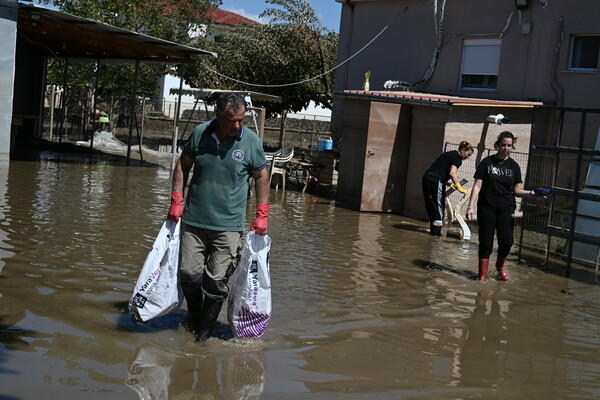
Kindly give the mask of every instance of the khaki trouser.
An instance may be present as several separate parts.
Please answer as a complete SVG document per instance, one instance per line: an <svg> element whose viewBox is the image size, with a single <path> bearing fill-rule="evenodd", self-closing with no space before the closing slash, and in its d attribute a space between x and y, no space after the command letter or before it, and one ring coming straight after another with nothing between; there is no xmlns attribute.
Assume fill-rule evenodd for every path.
<svg viewBox="0 0 600 400"><path fill-rule="evenodd" d="M180 273L182 288L188 288L201 287L205 295L216 300L225 300L228 293L226 284L229 276L235 268L240 253L242 241L242 231L217 231L194 227L183 223L181 228Z"/></svg>

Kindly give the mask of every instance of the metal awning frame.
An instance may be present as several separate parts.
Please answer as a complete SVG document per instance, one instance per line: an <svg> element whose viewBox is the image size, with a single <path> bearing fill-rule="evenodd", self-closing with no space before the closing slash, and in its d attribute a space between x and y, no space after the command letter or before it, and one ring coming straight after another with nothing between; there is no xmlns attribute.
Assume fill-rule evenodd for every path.
<svg viewBox="0 0 600 400"><path fill-rule="evenodd" d="M131 63L135 62L171 64L189 63L194 61L194 56L207 55L217 57L216 53L161 39L55 10L28 4L19 3L18 12L18 39L21 46L28 47L33 51L54 58L67 58L71 60L102 59L103 63L127 62Z"/></svg>
<svg viewBox="0 0 600 400"><path fill-rule="evenodd" d="M221 93L235 93L250 97L252 100L257 101L277 103L281 103L281 97L279 96L263 93L251 91L233 90L229 90L202 88L170 88L170 95L183 95L192 96L196 99L202 100L208 103L214 102Z"/></svg>
<svg viewBox="0 0 600 400"><path fill-rule="evenodd" d="M135 64L135 74L132 98L137 97L139 63L180 64L193 62L196 56L210 56L217 57L217 53L199 49L120 28L55 10L28 4L19 3L17 28L18 38L18 46L27 48L33 52L51 58L62 58L66 59L65 70L69 62L78 61L93 61L99 64L124 63ZM127 157L127 166L130 162L130 158L133 121L130 121ZM132 101L132 115L134 115L134 101ZM174 139L177 134L177 127L173 133ZM93 147L93 133L90 145ZM96 78L96 90L99 82Z"/></svg>

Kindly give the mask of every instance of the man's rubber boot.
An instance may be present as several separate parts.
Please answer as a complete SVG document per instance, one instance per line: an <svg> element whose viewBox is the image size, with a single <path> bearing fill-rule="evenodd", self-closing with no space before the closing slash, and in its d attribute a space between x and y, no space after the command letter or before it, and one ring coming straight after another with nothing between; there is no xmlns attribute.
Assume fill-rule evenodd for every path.
<svg viewBox="0 0 600 400"><path fill-rule="evenodd" d="M430 227L430 235L435 236L441 236L442 226L435 225L431 224Z"/></svg>
<svg viewBox="0 0 600 400"><path fill-rule="evenodd" d="M487 280L487 276L489 264L489 259L487 259L479 258L478 269L479 273L478 274L478 278L477 280L481 281L485 281Z"/></svg>
<svg viewBox="0 0 600 400"><path fill-rule="evenodd" d="M186 299L188 311L182 322L182 326L187 330L197 336L200 330L203 301L203 293L200 285L192 287L182 287L182 290Z"/></svg>
<svg viewBox="0 0 600 400"><path fill-rule="evenodd" d="M216 301L212 299L206 298L204 301L202 313L200 319L200 328L196 335L196 341L204 341L208 339L211 335L212 330L217 320L222 307L223 301Z"/></svg>
<svg viewBox="0 0 600 400"><path fill-rule="evenodd" d="M496 264L496 268L498 272L498 278L503 281L508 281L509 277L504 267L504 263L506 259L506 256L498 256L497 259Z"/></svg>

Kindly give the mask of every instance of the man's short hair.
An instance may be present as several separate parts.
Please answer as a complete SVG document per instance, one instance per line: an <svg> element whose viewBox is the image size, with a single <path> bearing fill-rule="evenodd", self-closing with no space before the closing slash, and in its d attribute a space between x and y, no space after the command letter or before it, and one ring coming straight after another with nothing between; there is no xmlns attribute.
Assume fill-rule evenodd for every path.
<svg viewBox="0 0 600 400"><path fill-rule="evenodd" d="M245 98L241 94L233 93L222 93L217 100L216 105L216 109L221 112L224 112L230 106L233 110L237 110L241 108L246 108L246 103Z"/></svg>

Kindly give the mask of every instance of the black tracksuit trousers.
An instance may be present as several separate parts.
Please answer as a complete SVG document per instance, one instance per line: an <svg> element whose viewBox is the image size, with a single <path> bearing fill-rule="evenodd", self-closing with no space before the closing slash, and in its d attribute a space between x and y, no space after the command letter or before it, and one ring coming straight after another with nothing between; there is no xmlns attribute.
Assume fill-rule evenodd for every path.
<svg viewBox="0 0 600 400"><path fill-rule="evenodd" d="M514 242L513 231L514 222L512 216L514 210L513 206L500 208L486 206L478 204L477 213L479 232L479 258L485 259L489 259L492 252L494 240L494 231L496 231L498 242L498 255L505 258L509 253Z"/></svg>

